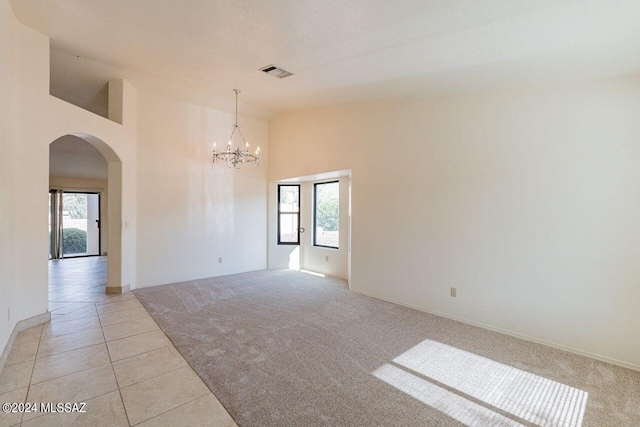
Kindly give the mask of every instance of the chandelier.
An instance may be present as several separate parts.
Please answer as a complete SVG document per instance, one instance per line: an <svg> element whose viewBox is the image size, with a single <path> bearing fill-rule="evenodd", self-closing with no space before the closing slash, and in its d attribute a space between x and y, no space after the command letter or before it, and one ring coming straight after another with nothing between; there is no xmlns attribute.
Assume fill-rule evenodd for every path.
<svg viewBox="0 0 640 427"><path fill-rule="evenodd" d="M232 132L225 150L218 152L215 141L213 144L213 164L218 160L226 163L227 167L235 169L240 169L246 162L254 162L257 167L260 163L260 151L259 146L254 154L249 153L249 144L243 137L238 120L238 95L241 91L237 89L233 89L236 97L235 123ZM233 150L231 146L233 137L237 130L240 137L242 144Z"/></svg>

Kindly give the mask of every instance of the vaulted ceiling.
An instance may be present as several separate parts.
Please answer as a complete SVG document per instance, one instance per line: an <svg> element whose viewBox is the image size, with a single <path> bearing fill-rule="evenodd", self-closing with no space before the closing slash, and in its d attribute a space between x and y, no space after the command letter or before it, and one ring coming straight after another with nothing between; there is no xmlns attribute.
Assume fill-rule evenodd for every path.
<svg viewBox="0 0 640 427"><path fill-rule="evenodd" d="M87 142L80 138L72 135L67 135L59 138L50 144L49 149L49 175L53 176L69 178L81 178L107 180L108 170L107 162L97 149Z"/></svg>
<svg viewBox="0 0 640 427"><path fill-rule="evenodd" d="M416 97L443 92L462 92L637 73L640 69L640 1L634 0L301 0L226 0L12 0L12 6L19 20L50 37L53 49L68 55L105 63L138 76L144 76L231 100L235 87L243 89L242 101L265 111L282 111L313 106L365 100ZM295 74L280 80L258 70L273 63Z"/></svg>

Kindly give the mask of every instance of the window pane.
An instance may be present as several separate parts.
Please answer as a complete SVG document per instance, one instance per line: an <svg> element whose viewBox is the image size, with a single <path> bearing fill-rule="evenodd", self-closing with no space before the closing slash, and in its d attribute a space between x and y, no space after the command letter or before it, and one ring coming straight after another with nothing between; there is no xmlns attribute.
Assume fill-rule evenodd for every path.
<svg viewBox="0 0 640 427"><path fill-rule="evenodd" d="M299 186L280 186L280 190L279 201L280 204L279 209L280 212L299 212Z"/></svg>
<svg viewBox="0 0 640 427"><path fill-rule="evenodd" d="M299 244L299 218L300 212L299 205L300 185L278 185L278 244Z"/></svg>
<svg viewBox="0 0 640 427"><path fill-rule="evenodd" d="M282 243L298 243L298 214L284 214L280 214L280 237L279 241Z"/></svg>
<svg viewBox="0 0 640 427"><path fill-rule="evenodd" d="M315 245L320 246L326 246L336 248L339 246L339 182L331 182L333 183L315 184Z"/></svg>

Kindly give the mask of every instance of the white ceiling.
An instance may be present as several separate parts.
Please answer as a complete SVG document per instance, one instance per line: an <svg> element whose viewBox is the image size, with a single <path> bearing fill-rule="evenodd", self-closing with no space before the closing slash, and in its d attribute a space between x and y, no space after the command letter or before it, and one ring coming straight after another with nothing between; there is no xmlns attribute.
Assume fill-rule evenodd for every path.
<svg viewBox="0 0 640 427"><path fill-rule="evenodd" d="M242 88L241 100L263 111L281 111L321 105L367 100L418 97L434 93L464 92L569 80L586 79L637 73L640 69L640 1L636 0L299 0L260 1L256 0L135 0L10 0L18 20L50 36L53 49L109 65L140 77L171 82L176 87L230 100L234 97L231 88ZM257 70L271 63L296 74L281 81Z"/></svg>
<svg viewBox="0 0 640 427"><path fill-rule="evenodd" d="M106 180L108 175L108 164L104 158L97 149L87 142L80 138L70 135L66 135L52 142L49 147L49 152L50 166L49 175L54 176L70 178L78 178L99 179Z"/></svg>

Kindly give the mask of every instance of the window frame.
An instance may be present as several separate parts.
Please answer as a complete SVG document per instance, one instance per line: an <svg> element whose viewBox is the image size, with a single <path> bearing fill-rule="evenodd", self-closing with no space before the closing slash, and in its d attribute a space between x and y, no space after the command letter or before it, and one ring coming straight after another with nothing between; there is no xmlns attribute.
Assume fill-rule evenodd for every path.
<svg viewBox="0 0 640 427"><path fill-rule="evenodd" d="M313 246L322 248L339 250L339 242L337 246L329 246L317 244L317 186L320 185L338 183L338 206L340 206L340 199L339 195L340 191L340 180L331 180L333 181L319 182L314 183L313 198L312 204L313 216ZM340 224L340 209L339 207L338 218L338 224ZM338 225L338 232L341 227Z"/></svg>
<svg viewBox="0 0 640 427"><path fill-rule="evenodd" d="M301 184L278 184L277 189L277 245L291 245L300 246L300 218L301 188ZM281 215L297 215L297 242L281 242ZM281 187L297 187L298 195L298 212L281 212L280 208L281 206L280 197L281 199Z"/></svg>

